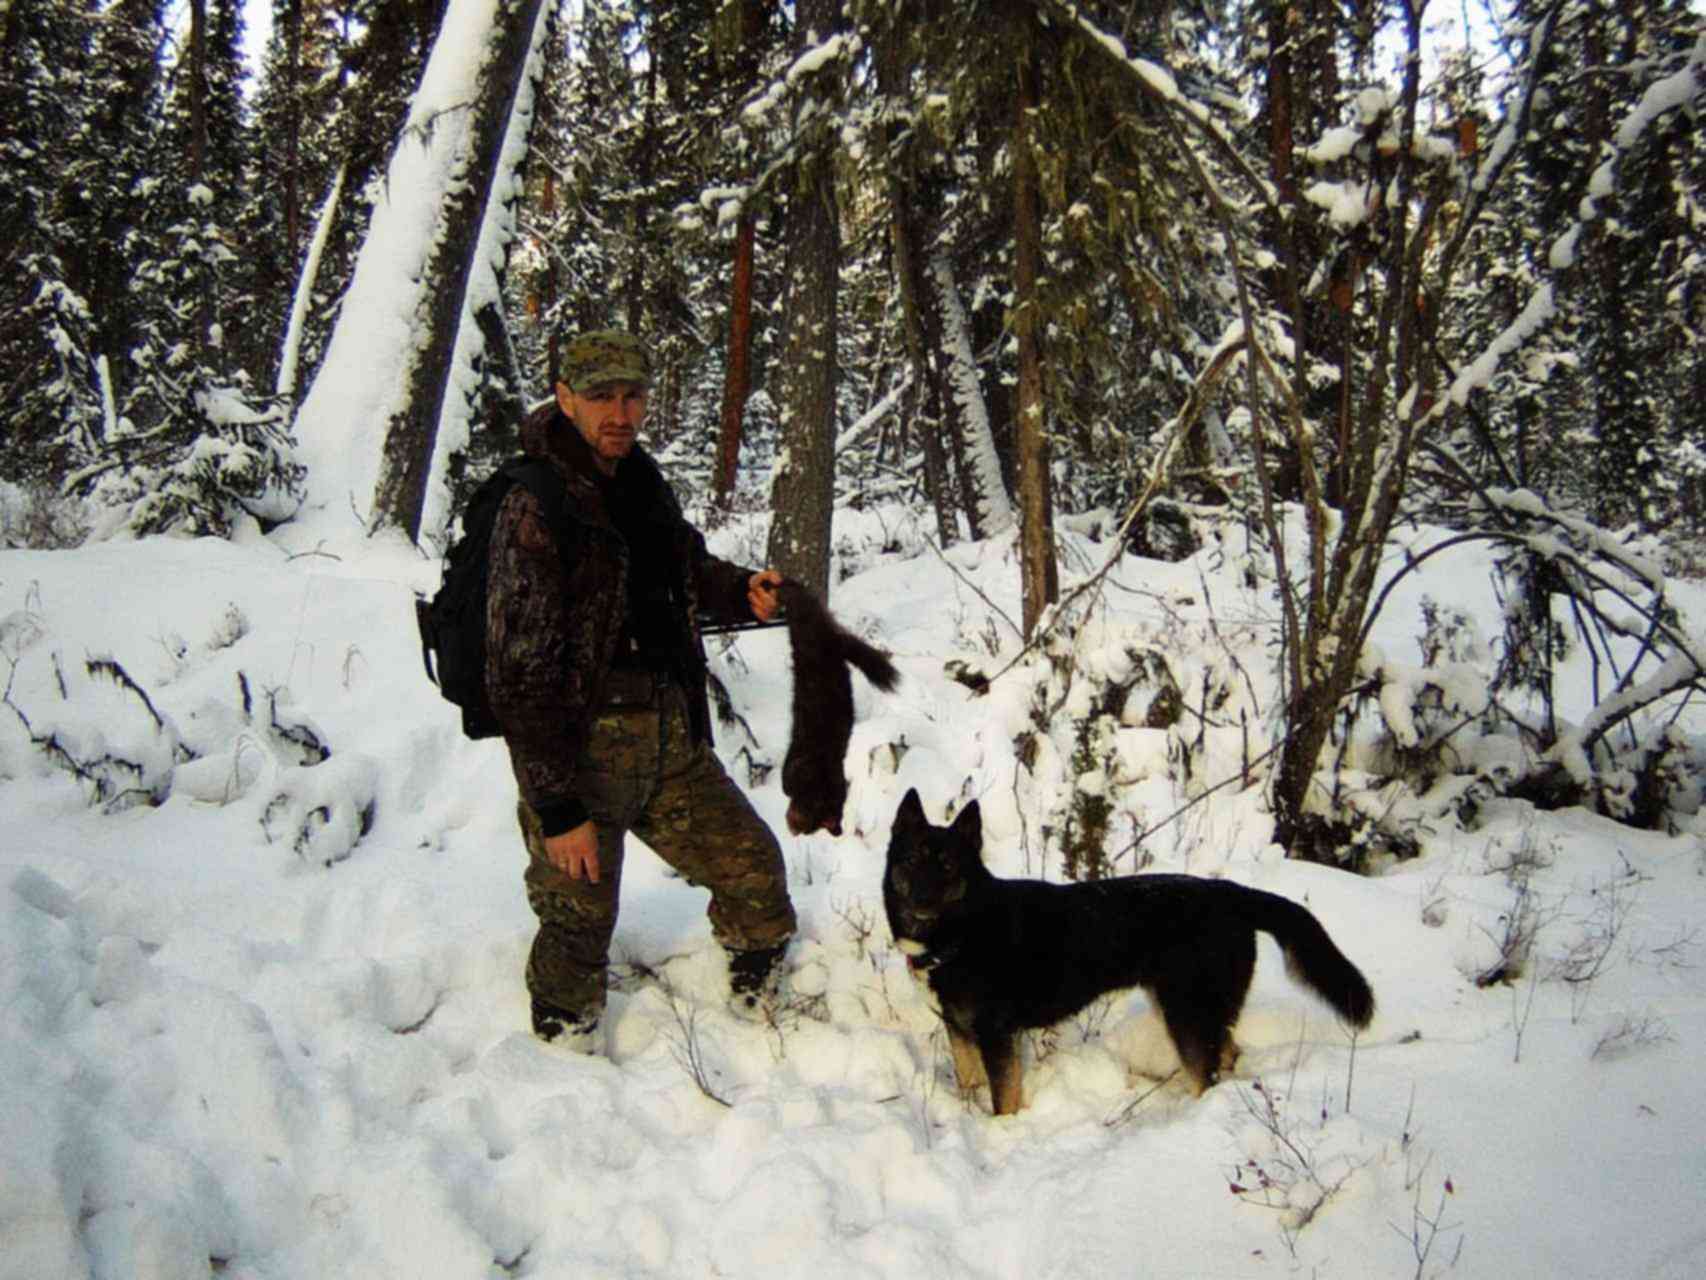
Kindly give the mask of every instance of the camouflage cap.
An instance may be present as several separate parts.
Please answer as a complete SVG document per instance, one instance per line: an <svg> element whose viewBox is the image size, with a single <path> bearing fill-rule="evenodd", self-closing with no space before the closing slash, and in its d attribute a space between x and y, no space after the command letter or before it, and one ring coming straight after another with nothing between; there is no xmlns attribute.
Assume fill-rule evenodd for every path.
<svg viewBox="0 0 1706 1280"><path fill-rule="evenodd" d="M619 330L601 330L571 335L566 340L560 354L560 379L574 391L581 392L603 383L624 382L647 384L650 379L650 357L645 345L635 335Z"/></svg>

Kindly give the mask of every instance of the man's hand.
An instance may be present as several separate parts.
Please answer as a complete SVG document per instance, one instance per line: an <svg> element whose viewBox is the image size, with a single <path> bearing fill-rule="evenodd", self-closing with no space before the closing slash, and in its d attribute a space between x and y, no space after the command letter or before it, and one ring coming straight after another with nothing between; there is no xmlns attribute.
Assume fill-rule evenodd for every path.
<svg viewBox="0 0 1706 1280"><path fill-rule="evenodd" d="M748 601L753 616L760 622L769 622L779 607L777 590L784 581L783 575L772 567L751 575L749 580Z"/></svg>
<svg viewBox="0 0 1706 1280"><path fill-rule="evenodd" d="M588 820L568 832L543 838L543 847L546 858L555 867L573 879L585 879L596 885L600 878L597 831L594 821Z"/></svg>

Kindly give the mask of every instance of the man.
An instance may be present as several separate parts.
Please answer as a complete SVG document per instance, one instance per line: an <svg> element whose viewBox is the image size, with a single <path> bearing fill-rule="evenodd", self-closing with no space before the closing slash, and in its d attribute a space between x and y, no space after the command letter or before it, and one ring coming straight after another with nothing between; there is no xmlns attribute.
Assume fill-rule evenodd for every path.
<svg viewBox="0 0 1706 1280"><path fill-rule="evenodd" d="M652 458L638 445L650 376L650 357L637 337L603 330L574 336L563 347L554 401L531 414L521 429L525 452L549 461L567 486L567 519L556 523L524 485L506 494L492 535L488 605L487 691L509 750L520 793L519 818L529 857L524 883L539 926L525 970L536 1034L592 1053L605 1005L609 948L617 916L625 832L632 831L691 882L709 888L711 932L730 955L731 1006L752 1017L774 993L779 961L796 925L779 844L713 755L700 620L770 620L782 575L743 569L710 555Z"/></svg>

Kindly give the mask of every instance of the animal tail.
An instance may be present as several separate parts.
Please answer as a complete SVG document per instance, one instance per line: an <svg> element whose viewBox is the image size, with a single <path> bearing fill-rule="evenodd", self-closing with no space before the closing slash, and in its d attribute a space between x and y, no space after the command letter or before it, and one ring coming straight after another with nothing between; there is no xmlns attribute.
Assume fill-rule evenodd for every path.
<svg viewBox="0 0 1706 1280"><path fill-rule="evenodd" d="M1305 907L1281 896L1251 889L1250 909L1255 927L1272 935L1283 949L1289 974L1323 998L1343 1019L1359 1029L1368 1026L1375 1012L1375 997L1364 975L1337 947L1315 916Z"/></svg>
<svg viewBox="0 0 1706 1280"><path fill-rule="evenodd" d="M843 654L847 661L859 669L872 684L884 692L892 692L898 682L899 674L888 655L849 632L842 631Z"/></svg>
<svg viewBox="0 0 1706 1280"><path fill-rule="evenodd" d="M888 655L843 627L816 596L802 584L788 578L778 589L779 597L792 629L798 626L808 635L808 642L831 645L843 659L858 669L874 686L885 692L893 691L900 675Z"/></svg>

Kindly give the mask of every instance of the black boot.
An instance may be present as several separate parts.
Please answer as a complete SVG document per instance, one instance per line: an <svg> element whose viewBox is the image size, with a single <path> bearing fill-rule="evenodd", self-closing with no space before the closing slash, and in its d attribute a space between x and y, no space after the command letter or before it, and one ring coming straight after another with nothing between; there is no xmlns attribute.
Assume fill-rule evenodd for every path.
<svg viewBox="0 0 1706 1280"><path fill-rule="evenodd" d="M729 951L731 1009L737 1016L753 1021L762 1020L767 1007L773 1008L780 1000L782 971L780 962L787 947L783 944L770 948L747 951Z"/></svg>
<svg viewBox="0 0 1706 1280"><path fill-rule="evenodd" d="M534 1033L548 1043L557 1043L576 1052L591 1054L597 1050L596 1042L601 1010L566 1011L534 995L531 999L531 1012Z"/></svg>

